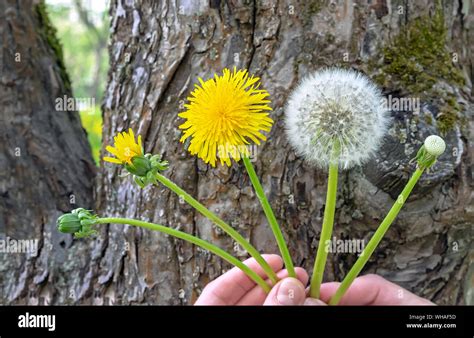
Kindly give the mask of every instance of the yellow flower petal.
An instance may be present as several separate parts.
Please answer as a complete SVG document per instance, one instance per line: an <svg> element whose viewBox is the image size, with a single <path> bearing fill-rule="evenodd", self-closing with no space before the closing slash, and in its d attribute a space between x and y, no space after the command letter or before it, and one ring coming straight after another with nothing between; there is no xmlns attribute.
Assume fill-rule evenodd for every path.
<svg viewBox="0 0 474 338"><path fill-rule="evenodd" d="M141 135L138 136L138 144L135 140L135 136L133 131L131 128L126 132L118 133L114 138L114 146L107 146L106 149L107 151L116 156L116 158L108 157L103 157L104 161L113 163L124 164L126 163L131 164L134 157L143 155L143 150L141 138Z"/></svg>
<svg viewBox="0 0 474 338"><path fill-rule="evenodd" d="M273 122L267 111L271 110L268 92L259 88L259 78L250 76L246 70L238 70L234 69L232 73L229 69L224 69L221 75L217 74L212 78L206 81L198 77L198 83L188 99L189 103L185 104L186 111L177 115L186 121L178 127L183 131L180 143L190 139L188 150L191 154L196 155L211 166L215 166L218 156L222 165L231 165L230 157L237 161L241 158L240 152L248 155L247 145L251 142L258 144L267 138L260 131L270 132Z"/></svg>
<svg viewBox="0 0 474 338"><path fill-rule="evenodd" d="M103 157L103 160L109 162L114 163L121 164L123 163L119 160L115 158L109 157Z"/></svg>

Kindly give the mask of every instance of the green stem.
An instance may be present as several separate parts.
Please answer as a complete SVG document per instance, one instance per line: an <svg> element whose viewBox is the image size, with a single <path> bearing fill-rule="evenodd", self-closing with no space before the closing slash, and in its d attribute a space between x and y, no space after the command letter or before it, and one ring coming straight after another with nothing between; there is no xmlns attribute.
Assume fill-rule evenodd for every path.
<svg viewBox="0 0 474 338"><path fill-rule="evenodd" d="M233 228L195 199L176 184L161 174L157 173L156 177L158 181L184 199L187 203L193 207L203 215L212 221L230 236L258 262L274 285L279 280L274 271L261 255L255 247L251 245L248 241Z"/></svg>
<svg viewBox="0 0 474 338"><path fill-rule="evenodd" d="M331 238L333 227L336 203L338 175L338 161L331 161L329 167L329 171L327 191L326 202L322 227L317 253L310 285L310 296L313 298L320 298L320 288L323 277L328 254L326 242Z"/></svg>
<svg viewBox="0 0 474 338"><path fill-rule="evenodd" d="M415 172L410 179L385 218L380 225L366 246L358 259L346 276L335 293L330 300L329 305L337 305L351 284L361 271L373 253L387 231L397 216L402 207L409 196L413 188L422 174L424 170L423 168L417 168Z"/></svg>
<svg viewBox="0 0 474 338"><path fill-rule="evenodd" d="M220 248L204 240L178 230L161 225L133 219L121 218L112 218L100 218L96 220L97 223L104 224L112 223L119 224L127 224L161 232L184 240L203 248L227 261L240 269L266 292L268 293L271 288L257 273L239 260Z"/></svg>
<svg viewBox="0 0 474 338"><path fill-rule="evenodd" d="M269 202L265 195L263 188L259 180L251 162L248 156L242 156L243 162L247 171L257 196L261 204L268 221L278 245L280 251L286 268L290 277L296 277L295 269L287 246L282 233L275 216L273 212Z"/></svg>

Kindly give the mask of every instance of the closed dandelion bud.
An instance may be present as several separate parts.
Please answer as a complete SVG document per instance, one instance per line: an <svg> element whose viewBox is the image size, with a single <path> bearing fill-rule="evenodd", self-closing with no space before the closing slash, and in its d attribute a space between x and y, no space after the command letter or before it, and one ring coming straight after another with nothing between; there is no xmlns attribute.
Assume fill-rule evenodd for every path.
<svg viewBox="0 0 474 338"><path fill-rule="evenodd" d="M59 217L57 221L57 229L62 233L75 233L81 230L81 223L78 215L77 214L69 213L70 214L65 214Z"/></svg>
<svg viewBox="0 0 474 338"><path fill-rule="evenodd" d="M315 73L309 76L298 85L290 96L286 109L286 131L290 143L299 155L303 157L310 163L324 168L328 166L330 162L335 162L343 169L347 169L367 161L378 148L386 132L389 121L388 114L380 90L364 75L355 71L339 69L326 69Z"/></svg>
<svg viewBox="0 0 474 338"><path fill-rule="evenodd" d="M72 211L59 217L57 221L57 228L59 232L64 233L74 233L76 238L88 237L97 233L90 227L95 224L98 217L87 210L82 208L79 208Z"/></svg>

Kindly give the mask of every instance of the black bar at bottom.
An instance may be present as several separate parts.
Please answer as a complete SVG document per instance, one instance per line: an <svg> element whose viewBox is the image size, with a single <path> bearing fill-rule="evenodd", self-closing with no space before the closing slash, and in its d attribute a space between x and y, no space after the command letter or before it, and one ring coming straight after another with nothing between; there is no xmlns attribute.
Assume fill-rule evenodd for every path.
<svg viewBox="0 0 474 338"><path fill-rule="evenodd" d="M343 333L351 336L376 337L392 336L398 334L420 337L474 337L474 308L469 306L397 307L252 307L185 307L145 306L51 306L47 307L19 306L0 306L0 338L23 336L53 336L60 337L84 335L111 337L131 334L137 337L144 335L155 337L186 334L222 336L240 334L249 334L253 337L259 331L267 337L270 333L275 333L279 336L291 333L296 334L307 334L312 337L319 337L331 335L339 338Z"/></svg>

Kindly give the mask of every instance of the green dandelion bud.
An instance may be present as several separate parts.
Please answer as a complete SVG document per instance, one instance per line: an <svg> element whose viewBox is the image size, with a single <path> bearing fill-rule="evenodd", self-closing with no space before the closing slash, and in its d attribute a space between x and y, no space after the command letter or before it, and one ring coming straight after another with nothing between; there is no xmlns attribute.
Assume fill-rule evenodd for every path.
<svg viewBox="0 0 474 338"><path fill-rule="evenodd" d="M59 217L57 221L57 228L59 232L64 233L74 233L76 238L80 238L89 237L96 234L98 232L91 227L97 223L97 219L98 217L87 210L82 208L79 208L72 211Z"/></svg>
<svg viewBox="0 0 474 338"><path fill-rule="evenodd" d="M77 214L70 213L68 214L64 214L58 218L57 222L57 226L58 230L62 233L75 233L81 230L81 225L80 220Z"/></svg>

